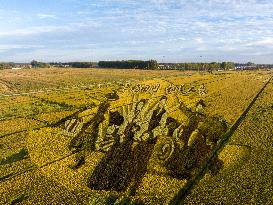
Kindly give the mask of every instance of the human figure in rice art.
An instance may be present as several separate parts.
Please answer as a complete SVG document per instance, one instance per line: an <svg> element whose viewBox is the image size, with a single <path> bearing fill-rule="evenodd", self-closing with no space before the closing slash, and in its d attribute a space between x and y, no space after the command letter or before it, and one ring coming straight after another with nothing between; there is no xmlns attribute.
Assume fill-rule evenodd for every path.
<svg viewBox="0 0 273 205"><path fill-rule="evenodd" d="M183 125L173 118L169 116L170 110L166 105L166 97L157 98L156 104L150 100L144 99L134 102L129 105L125 105L119 110L113 111L109 111L109 103L119 98L115 91L112 95L108 94L108 99L99 106L97 114L88 122L81 126L82 130L77 133L71 141L70 145L70 149L75 150L80 150L88 144L90 149L98 151L105 152L105 155L87 179L87 186L92 189L101 190L107 190L124 191L129 195L134 195L142 179L147 171L148 161L154 152L162 165L168 169L171 176L179 178L190 178L201 163L204 162L217 143L221 136L227 129L226 123L218 117L209 117L202 113L189 110L183 103L177 106L189 119L189 124ZM210 169L216 173L219 168L214 166ZM85 133L87 129L92 131ZM217 164L221 164L217 159Z"/></svg>
<svg viewBox="0 0 273 205"><path fill-rule="evenodd" d="M109 119L109 123L105 135L102 134L103 129L99 134L96 144L96 148L97 150L106 152L106 155L92 173L88 180L88 187L93 189L106 190L128 191L131 196L137 191L135 189L139 184L147 169L148 161L152 153L156 141L156 137L153 132L153 131L159 124L166 110L164 103L166 99L162 97L156 105L151 108L148 100L142 100L129 106L124 107L122 113L117 112L110 112Z"/></svg>

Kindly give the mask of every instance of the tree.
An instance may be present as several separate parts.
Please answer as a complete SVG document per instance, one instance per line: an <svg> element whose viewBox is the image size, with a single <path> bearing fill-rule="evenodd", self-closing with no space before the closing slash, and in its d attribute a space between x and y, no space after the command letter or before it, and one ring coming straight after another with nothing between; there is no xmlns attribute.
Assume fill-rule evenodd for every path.
<svg viewBox="0 0 273 205"><path fill-rule="evenodd" d="M35 68L40 67L41 68L45 68L49 67L49 65L45 63L36 61L37 60L32 60L31 62L31 66Z"/></svg>
<svg viewBox="0 0 273 205"><path fill-rule="evenodd" d="M91 68L96 66L96 63L92 62L74 62L70 63L71 67L78 68Z"/></svg>
<svg viewBox="0 0 273 205"><path fill-rule="evenodd" d="M249 62L245 65L250 66L255 66L255 64L251 62Z"/></svg>
<svg viewBox="0 0 273 205"><path fill-rule="evenodd" d="M222 62L221 64L221 68L224 70L230 70L231 68L231 70L235 69L235 64L232 62Z"/></svg>
<svg viewBox="0 0 273 205"><path fill-rule="evenodd" d="M158 64L156 60L150 60L148 63L148 68L150 69L154 69L152 70L157 69L158 69Z"/></svg>

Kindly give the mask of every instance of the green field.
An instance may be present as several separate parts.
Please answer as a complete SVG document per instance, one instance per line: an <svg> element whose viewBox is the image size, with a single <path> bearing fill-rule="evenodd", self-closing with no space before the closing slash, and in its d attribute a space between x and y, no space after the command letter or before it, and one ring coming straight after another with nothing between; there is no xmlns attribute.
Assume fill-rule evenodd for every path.
<svg viewBox="0 0 273 205"><path fill-rule="evenodd" d="M273 89L272 72L266 71L216 72L212 74L195 72L95 69L31 69L14 71L8 70L0 71L0 204L156 204L171 204L178 197L178 193L183 194L179 203L186 204L271 204L273 200L273 122ZM237 129L236 124L246 109L249 109ZM223 137L232 132L231 136L225 142Z"/></svg>

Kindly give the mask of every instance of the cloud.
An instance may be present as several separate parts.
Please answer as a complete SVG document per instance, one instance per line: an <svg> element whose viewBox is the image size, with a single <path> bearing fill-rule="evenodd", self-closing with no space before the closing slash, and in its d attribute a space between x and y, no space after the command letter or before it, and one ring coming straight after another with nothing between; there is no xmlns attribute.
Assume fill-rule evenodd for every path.
<svg viewBox="0 0 273 205"><path fill-rule="evenodd" d="M39 57L54 58L54 54L61 56L62 52L69 57L82 56L88 56L85 52L92 52L94 59L105 57L127 58L136 56L155 58L164 55L168 59L179 61L193 59L197 56L207 56L207 60L213 60L224 59L226 55L230 59L251 60L251 56L257 60L273 62L272 58L268 57L268 53L272 53L273 49L273 1L269 0L113 0L93 1L89 0L79 1L69 0L64 4L57 1L43 4L43 8L37 4L35 8L28 7L28 12L24 11L23 4L18 4L16 15L0 10L1 21L2 25L0 29L0 47L6 41L15 42L21 45L40 43L46 46L42 48L32 48L33 52L24 55L34 55L39 52ZM11 47L13 51L24 52L22 48ZM69 49L74 51L65 52ZM52 53L47 55L47 51Z"/></svg>
<svg viewBox="0 0 273 205"><path fill-rule="evenodd" d="M20 44L0 44L0 50L4 50L17 49L22 49L37 48L42 48L45 46L41 45L30 45L24 44L26 45Z"/></svg>
<svg viewBox="0 0 273 205"><path fill-rule="evenodd" d="M198 37L199 38L195 38L194 41L198 44L203 44L204 42L204 40L202 38Z"/></svg>
<svg viewBox="0 0 273 205"><path fill-rule="evenodd" d="M37 16L41 19L56 19L56 15L52 14L37 14Z"/></svg>
<svg viewBox="0 0 273 205"><path fill-rule="evenodd" d="M61 32L62 33L74 31L75 29L69 26L38 26L34 27L29 27L21 29L17 29L8 31L0 31L0 37L18 37L36 35L46 33L57 33Z"/></svg>
<svg viewBox="0 0 273 205"><path fill-rule="evenodd" d="M250 42L245 45L247 46L264 46L269 47L267 46L272 47L273 45L273 37L266 37L268 38L263 38L263 39Z"/></svg>

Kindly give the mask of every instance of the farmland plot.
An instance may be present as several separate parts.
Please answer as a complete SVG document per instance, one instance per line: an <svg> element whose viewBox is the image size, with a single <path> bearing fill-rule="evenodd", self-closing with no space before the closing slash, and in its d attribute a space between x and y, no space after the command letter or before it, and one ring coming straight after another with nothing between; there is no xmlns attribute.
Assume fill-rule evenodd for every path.
<svg viewBox="0 0 273 205"><path fill-rule="evenodd" d="M271 82L266 88L251 110L244 121L221 152L219 157L224 163L224 167L216 177L211 177L208 173L188 197L184 204L214 203L247 204L271 204L273 199L273 170L272 158L273 148L273 129L272 122L273 111L272 107L273 103L273 86Z"/></svg>
<svg viewBox="0 0 273 205"><path fill-rule="evenodd" d="M27 147L26 141L25 132L21 132L21 133L10 135L4 138L0 139L1 148L0 153L1 158L0 159L0 177L3 177L13 173L22 171L34 165L30 159Z"/></svg>
<svg viewBox="0 0 273 205"><path fill-rule="evenodd" d="M103 204L123 203L132 204L168 204L177 193L197 174L200 167L207 159L217 145L222 136L240 115L257 93L264 85L269 76L267 73L224 73L220 75L196 74L184 74L170 73L174 76L158 77L152 79L113 83L85 88L67 89L56 90L52 92L36 93L24 97L20 96L12 98L14 100L23 98L21 107L15 103L10 105L1 99L3 106L2 112L3 124L1 130L3 137L0 145L3 149L3 163L12 162L12 166L7 169L6 164L0 165L1 171L6 178L0 181L1 185L0 193L7 202L19 196L25 204L34 204L38 201L46 201L52 194L55 203ZM214 179L221 175L236 156L226 157L225 153L237 153L244 162L249 156L249 147L230 146L215 160L204 180L208 177ZM34 120L36 123L16 129L19 133L10 135L14 130L5 126L23 118L27 120ZM47 196L41 192L53 183L55 187ZM21 179L25 179L18 186L20 190L10 185ZM131 78L119 71L118 75L123 76L125 80ZM30 171L35 176L33 180L28 178ZM137 79L136 73L130 74ZM81 75L84 81L90 77L85 78ZM193 196L197 200L199 196ZM271 101L267 98L265 102Z"/></svg>
<svg viewBox="0 0 273 205"><path fill-rule="evenodd" d="M168 71L136 70L115 70L114 73L112 69L60 69L43 69L21 70L5 70L1 71L2 75L0 78L0 93L6 94L11 93L18 93L34 91L48 89L53 89L58 88L78 86L87 86L91 84L95 84L111 82L125 80L139 80L144 78L155 77L163 77L173 75L181 75L181 73L180 71ZM187 74L192 72L188 71Z"/></svg>

